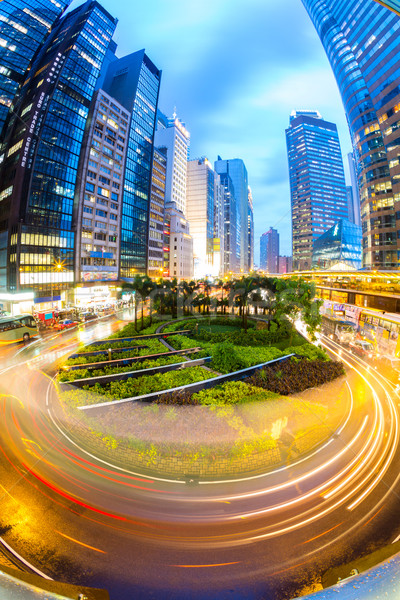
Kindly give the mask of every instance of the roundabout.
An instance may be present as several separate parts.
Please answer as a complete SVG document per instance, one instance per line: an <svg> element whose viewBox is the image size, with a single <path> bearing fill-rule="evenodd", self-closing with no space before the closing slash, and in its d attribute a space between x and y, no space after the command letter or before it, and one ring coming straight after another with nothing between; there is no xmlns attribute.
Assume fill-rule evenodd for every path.
<svg viewBox="0 0 400 600"><path fill-rule="evenodd" d="M114 460L112 450L105 445L102 451L71 432L59 408L52 379L43 373L44 365L54 360L54 349L50 343L40 343L40 371L28 345L23 353L28 355L25 365L8 367L2 404L3 422L1 473L3 485L1 537L7 544L48 577L108 589L113 600L126 598L127 591L140 597L173 598L292 598L330 566L390 542L394 532L391 516L397 507L398 473L393 460L398 444L397 398L391 383L343 351L341 358L347 365L347 384L346 413L332 436L307 454L286 455L286 460L264 472L207 478L192 476L164 477L150 464L141 469L131 468L128 461ZM74 350L74 333L63 334L66 353Z"/></svg>

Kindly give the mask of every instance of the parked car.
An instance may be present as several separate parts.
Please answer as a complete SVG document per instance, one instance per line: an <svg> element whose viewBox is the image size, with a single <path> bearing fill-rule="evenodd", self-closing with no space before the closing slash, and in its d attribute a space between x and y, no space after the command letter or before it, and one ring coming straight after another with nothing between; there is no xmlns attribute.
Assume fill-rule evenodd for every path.
<svg viewBox="0 0 400 600"><path fill-rule="evenodd" d="M62 330L70 328L78 325L79 323L70 319L65 319L60 321L54 325L54 329L58 330Z"/></svg>
<svg viewBox="0 0 400 600"><path fill-rule="evenodd" d="M361 358L366 359L376 359L377 357L374 347L372 343L366 340L356 340L349 343L349 350L354 354L355 354Z"/></svg>

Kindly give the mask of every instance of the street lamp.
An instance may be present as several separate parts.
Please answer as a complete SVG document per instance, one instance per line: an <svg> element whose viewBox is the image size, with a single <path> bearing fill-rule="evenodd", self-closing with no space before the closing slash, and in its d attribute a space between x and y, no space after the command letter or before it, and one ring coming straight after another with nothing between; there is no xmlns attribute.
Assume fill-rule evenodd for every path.
<svg viewBox="0 0 400 600"><path fill-rule="evenodd" d="M64 261L60 262L60 261L53 263L51 273L51 282L50 280L51 286L51 309L53 313L54 301L54 295L53 291L54 283L54 273L56 272L60 272L64 270Z"/></svg>

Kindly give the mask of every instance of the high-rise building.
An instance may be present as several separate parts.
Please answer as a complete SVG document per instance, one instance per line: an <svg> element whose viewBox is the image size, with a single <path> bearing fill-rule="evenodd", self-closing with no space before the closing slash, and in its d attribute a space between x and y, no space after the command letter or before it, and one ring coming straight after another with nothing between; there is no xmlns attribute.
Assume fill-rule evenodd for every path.
<svg viewBox="0 0 400 600"><path fill-rule="evenodd" d="M148 266L147 272L150 277L162 277L164 269L164 232L165 210L165 188L167 165L167 148L160 148L154 150L152 169L151 199L150 204L149 227Z"/></svg>
<svg viewBox="0 0 400 600"><path fill-rule="evenodd" d="M222 275L224 254L223 243L223 232L221 226L223 215L218 214L223 211L224 201L224 194L219 175L215 172L209 160L204 158L189 161L187 165L187 216L190 226L190 233L193 239L194 273L195 278L202 278L208 276L217 276Z"/></svg>
<svg viewBox="0 0 400 600"><path fill-rule="evenodd" d="M353 151L347 154L349 169L351 185L347 187L348 191L348 197L349 219L350 221L359 226L361 226L361 220L360 197L356 169L356 165Z"/></svg>
<svg viewBox="0 0 400 600"><path fill-rule="evenodd" d="M78 163L91 100L104 58L116 25L116 20L94 0L90 0L63 17L49 35L37 54L19 93L20 99L7 125L4 138L0 196L1 200L0 229L0 285L12 291L34 288L40 296L69 288L74 281L74 248L75 242L74 221L79 200ZM27 10L32 12L30 2Z"/></svg>
<svg viewBox="0 0 400 600"><path fill-rule="evenodd" d="M279 234L277 230L272 227L260 237L260 269L269 273L279 273Z"/></svg>
<svg viewBox="0 0 400 600"><path fill-rule="evenodd" d="M363 264L366 269L398 269L400 262L400 192L399 145L400 67L398 59L398 50L400 42L400 19L398 15L373 0L350 0L345 3L334 0L302 0L316 28L329 59L340 90L351 134L356 161L361 201L361 217L363 233ZM394 8L394 1L389 3Z"/></svg>
<svg viewBox="0 0 400 600"><path fill-rule="evenodd" d="M348 217L347 197L342 156L336 125L324 120L317 111L293 111L290 118L290 125L286 132L291 198L292 228L293 268L297 270L310 270L314 241L339 219Z"/></svg>
<svg viewBox="0 0 400 600"><path fill-rule="evenodd" d="M248 236L247 259L247 264L246 271L251 272L254 267L254 224L253 203L252 192L250 186L248 189L248 222L247 226Z"/></svg>
<svg viewBox="0 0 400 600"><path fill-rule="evenodd" d="M190 142L190 135L185 126L175 115L171 120L158 110L157 115L157 127L155 135L155 147L166 147L168 152L168 158L166 178L166 193L165 191L166 202L174 202L177 209L186 215L186 188L187 170L188 150Z"/></svg>
<svg viewBox="0 0 400 600"><path fill-rule="evenodd" d="M219 157L215 164L215 169L217 173L221 175L225 173L229 175L232 181L235 192L236 206L237 213L236 222L236 257L240 271L247 272L248 257L248 176L246 167L242 159L235 159L223 160Z"/></svg>
<svg viewBox="0 0 400 600"><path fill-rule="evenodd" d="M106 281L116 281L119 277L119 233L121 226L123 168L125 163L127 150L127 134L130 121L130 117L125 108L103 90L99 90L96 94L90 112L89 120L90 126L86 133L81 156L80 175L80 201L78 207L75 252L75 282ZM117 142L121 149L115 150Z"/></svg>
<svg viewBox="0 0 400 600"><path fill-rule="evenodd" d="M71 2L71 0L32 0L28 3L22 0L3 0L0 5L1 40L0 49L0 134L9 113L9 109L13 104L13 110L18 110L19 94L17 95L25 79L29 68L34 57L58 19Z"/></svg>
<svg viewBox="0 0 400 600"><path fill-rule="evenodd" d="M110 61L102 88L123 107L130 116L130 124L128 136L128 148L125 162L121 216L120 265L120 277L124 280L132 279L135 274L147 272L151 183L151 176L156 119L161 73L148 57L144 49L121 58ZM116 139L114 153L122 153L123 147Z"/></svg>
<svg viewBox="0 0 400 600"><path fill-rule="evenodd" d="M237 255L237 210L234 186L228 173L220 173L220 183L222 187L223 197L223 230L224 244L223 267L223 273L236 273L240 271L239 261Z"/></svg>

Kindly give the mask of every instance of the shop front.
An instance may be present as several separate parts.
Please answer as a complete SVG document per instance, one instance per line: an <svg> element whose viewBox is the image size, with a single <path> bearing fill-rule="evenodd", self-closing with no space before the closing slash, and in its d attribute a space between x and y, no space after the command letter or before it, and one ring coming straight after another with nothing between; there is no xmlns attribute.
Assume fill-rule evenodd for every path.
<svg viewBox="0 0 400 600"><path fill-rule="evenodd" d="M117 286L97 285L93 286L77 287L75 290L75 305L78 309L83 310L93 309L95 311L114 307L117 302Z"/></svg>
<svg viewBox="0 0 400 600"><path fill-rule="evenodd" d="M8 313L14 316L22 314L33 314L34 310L34 292L24 292L16 293L0 292L0 310L3 312Z"/></svg>

